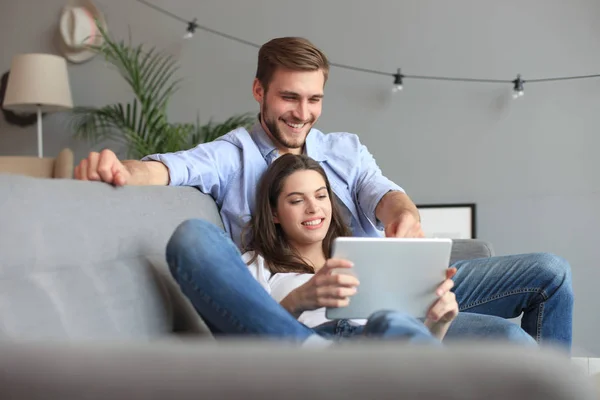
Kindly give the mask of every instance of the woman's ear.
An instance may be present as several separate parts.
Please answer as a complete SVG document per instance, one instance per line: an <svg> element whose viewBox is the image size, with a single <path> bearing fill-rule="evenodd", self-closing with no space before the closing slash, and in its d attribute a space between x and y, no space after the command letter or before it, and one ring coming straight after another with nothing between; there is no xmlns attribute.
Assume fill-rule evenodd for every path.
<svg viewBox="0 0 600 400"><path fill-rule="evenodd" d="M279 219L276 212L273 212L272 216L273 220L273 222L276 224L280 224Z"/></svg>

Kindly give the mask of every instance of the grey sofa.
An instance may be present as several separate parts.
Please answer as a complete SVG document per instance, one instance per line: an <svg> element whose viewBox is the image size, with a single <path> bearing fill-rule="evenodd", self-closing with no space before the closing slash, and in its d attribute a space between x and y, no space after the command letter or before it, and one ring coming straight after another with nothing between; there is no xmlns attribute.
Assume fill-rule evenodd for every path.
<svg viewBox="0 0 600 400"><path fill-rule="evenodd" d="M214 339L203 322L169 275L164 256L166 242L177 225L188 218L203 218L222 225L215 205L209 197L190 187L113 187L104 183L0 175L0 399L179 399L226 398L349 399L353 398L454 399L500 399L513 398L580 399L595 398L586 378L573 369L564 355L551 351L508 347L493 343L465 343L440 349L415 347L394 343L359 342L327 349L300 349L285 343L251 338ZM455 241L453 259L491 256L491 247L482 241Z"/></svg>

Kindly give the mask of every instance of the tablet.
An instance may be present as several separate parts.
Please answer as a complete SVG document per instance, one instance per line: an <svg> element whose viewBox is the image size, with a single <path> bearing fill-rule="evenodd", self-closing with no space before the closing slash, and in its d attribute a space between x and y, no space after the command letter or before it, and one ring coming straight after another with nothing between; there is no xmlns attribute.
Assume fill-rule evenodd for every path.
<svg viewBox="0 0 600 400"><path fill-rule="evenodd" d="M344 307L326 309L326 318L331 319L365 319L375 312L381 310L387 310L403 312L418 318L424 318L427 312L436 299L435 290L446 278L446 270L449 266L452 244L452 240L444 238L374 238L342 237L334 239L332 257L346 259L355 265L350 269L337 269L332 273L351 273L361 281L356 294L351 297L349 305Z"/></svg>

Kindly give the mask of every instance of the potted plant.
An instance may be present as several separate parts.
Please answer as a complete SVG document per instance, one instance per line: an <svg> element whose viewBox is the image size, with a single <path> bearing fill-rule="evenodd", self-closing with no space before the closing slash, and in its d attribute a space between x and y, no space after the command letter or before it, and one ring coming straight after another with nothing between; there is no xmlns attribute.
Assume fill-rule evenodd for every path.
<svg viewBox="0 0 600 400"><path fill-rule="evenodd" d="M200 143L211 141L240 126L248 128L255 122L255 115L248 113L235 115L220 123L211 121L201 126L198 116L195 123L175 123L168 121L167 108L170 99L177 90L181 79L174 79L174 74L179 68L175 60L171 55L158 51L155 47L145 50L143 45L131 46L122 41L114 41L98 23L98 30L104 39L101 45L93 45L89 47L98 52L111 64L116 67L119 73L133 91L134 98L126 103L111 104L101 107L76 107L72 110L73 116L71 124L75 137L97 143L104 140L113 140L125 146L128 157L138 159L148 154L172 152L191 148Z"/></svg>

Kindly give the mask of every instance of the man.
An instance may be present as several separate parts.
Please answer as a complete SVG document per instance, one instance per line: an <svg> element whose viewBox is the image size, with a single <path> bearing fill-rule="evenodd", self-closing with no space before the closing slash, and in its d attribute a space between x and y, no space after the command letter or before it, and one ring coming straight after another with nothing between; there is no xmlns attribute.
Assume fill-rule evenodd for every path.
<svg viewBox="0 0 600 400"><path fill-rule="evenodd" d="M257 74L253 84L253 96L261 106L257 122L249 133L241 127L212 142L199 145L192 149L174 153L149 155L140 160L119 161L112 151L93 152L75 168L77 179L102 181L116 185L195 185L215 199L227 231L237 246L241 246L241 230L245 220L242 216L252 214L257 182L269 164L281 153L303 153L322 163L354 234L358 236L376 236L383 230L388 237L424 237L417 208L403 189L383 176L373 157L355 135L347 133L332 133L325 135L313 127L321 114L324 88L329 72L329 64L324 54L306 39L289 37L270 40L259 50ZM518 340L522 331L514 324L505 320L523 314L521 328L539 343L561 346L569 351L571 347L573 298L570 267L562 258L543 253L456 262L455 293L461 312L448 333L447 338L473 336L487 338L500 335ZM198 236L191 239L179 232L171 239L187 244L178 248L176 255L169 255L171 265L194 257L185 251L202 241L201 229L187 232Z"/></svg>

